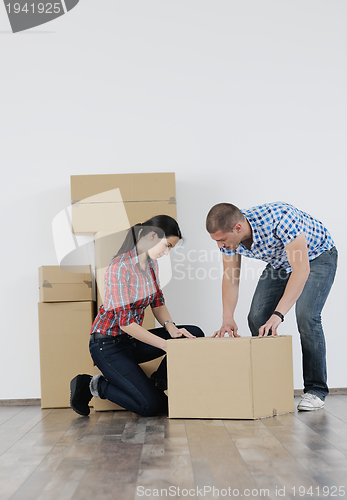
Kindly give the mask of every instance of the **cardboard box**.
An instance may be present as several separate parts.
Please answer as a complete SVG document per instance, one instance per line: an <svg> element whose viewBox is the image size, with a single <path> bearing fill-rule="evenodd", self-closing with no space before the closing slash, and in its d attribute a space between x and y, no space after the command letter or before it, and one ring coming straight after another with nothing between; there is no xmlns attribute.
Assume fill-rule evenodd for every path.
<svg viewBox="0 0 347 500"><path fill-rule="evenodd" d="M127 174L107 174L85 175L75 175L71 176L71 199L73 204L84 199L112 190L119 189L123 202L142 201L159 201L168 200L172 197L176 197L175 190L175 174L171 172L169 173L149 173Z"/></svg>
<svg viewBox="0 0 347 500"><path fill-rule="evenodd" d="M40 361L41 381L41 408L49 408L70 407L70 380L78 374L84 373L93 374L93 362L89 352L89 337L94 315L94 302L70 302L38 303L39 320Z"/></svg>
<svg viewBox="0 0 347 500"><path fill-rule="evenodd" d="M39 269L39 298L40 302L55 302L92 301L92 287L91 266L70 266L74 272L67 272L68 266L65 266L63 271L59 266L41 266Z"/></svg>
<svg viewBox="0 0 347 500"><path fill-rule="evenodd" d="M71 176L72 221L73 233L95 233L99 231L121 231L137 223L159 214L166 214L176 218L175 173L144 173L142 174L120 174Z"/></svg>
<svg viewBox="0 0 347 500"><path fill-rule="evenodd" d="M108 400L97 398L93 398L90 404L94 406L95 411L100 411L121 410L125 409L116 404ZM143 363L139 365L141 367L148 377L155 371L156 371L164 357L160 357L160 358ZM94 365L94 375L101 373L99 369Z"/></svg>
<svg viewBox="0 0 347 500"><path fill-rule="evenodd" d="M265 417L294 411L293 367L292 356L292 336L273 337L207 338L169 340L167 344L168 372L169 418L253 419Z"/></svg>

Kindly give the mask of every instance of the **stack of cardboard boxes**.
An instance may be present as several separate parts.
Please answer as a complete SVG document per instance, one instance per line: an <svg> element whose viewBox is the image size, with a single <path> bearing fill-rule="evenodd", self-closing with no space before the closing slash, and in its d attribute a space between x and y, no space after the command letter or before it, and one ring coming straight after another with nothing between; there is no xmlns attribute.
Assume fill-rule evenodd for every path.
<svg viewBox="0 0 347 500"><path fill-rule="evenodd" d="M38 306L39 318L40 361L41 381L41 408L51 408L68 407L70 398L69 385L71 379L78 373L93 373L93 364L89 353L88 344L89 335L94 315L94 303L92 299L92 279L90 266L73 266L73 272L64 271L58 266L44 266L39 269L39 295L40 301Z"/></svg>

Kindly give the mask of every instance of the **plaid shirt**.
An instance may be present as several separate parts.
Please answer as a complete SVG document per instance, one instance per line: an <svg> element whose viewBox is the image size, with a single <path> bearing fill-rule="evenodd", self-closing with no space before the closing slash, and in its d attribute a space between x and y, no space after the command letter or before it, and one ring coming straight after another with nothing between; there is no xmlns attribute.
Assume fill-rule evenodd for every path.
<svg viewBox="0 0 347 500"><path fill-rule="evenodd" d="M240 210L247 219L252 229L253 237L253 241L250 251L241 243L236 250L229 250L225 248L221 248L221 252L227 255L233 255L238 254L253 258L259 259L269 263L276 269L281 267L285 268L287 273L292 271L291 267L286 257L285 246L287 245L303 232L305 234L308 250L309 260L315 259L325 251L334 247L334 243L328 231L320 221L301 211L289 204L282 202L276 202L257 206L247 210Z"/></svg>
<svg viewBox="0 0 347 500"><path fill-rule="evenodd" d="M107 335L116 336L122 334L121 327L129 325L134 322L142 326L145 308L149 305L153 308L161 306L165 304L164 298L161 290L159 286L158 275L158 265L156 261L148 259L145 271L140 265L135 246L131 251L114 258L107 269L105 275L105 291L104 304L100 306L98 314L94 321L92 328L91 333L101 333Z"/></svg>

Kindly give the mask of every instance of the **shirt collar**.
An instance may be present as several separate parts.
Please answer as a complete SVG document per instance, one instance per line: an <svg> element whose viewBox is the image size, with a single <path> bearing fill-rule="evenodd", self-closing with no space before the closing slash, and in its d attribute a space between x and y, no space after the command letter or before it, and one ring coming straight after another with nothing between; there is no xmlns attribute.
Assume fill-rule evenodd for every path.
<svg viewBox="0 0 347 500"><path fill-rule="evenodd" d="M248 221L252 229L252 234L253 242L251 247L252 249L253 245L256 246L262 243L262 239L259 233L258 226L262 226L263 225L263 221L255 218L246 210L241 210L241 211Z"/></svg>
<svg viewBox="0 0 347 500"><path fill-rule="evenodd" d="M135 244L134 246L130 251L130 256L134 264L134 266L138 266L142 271L144 271L139 262L139 258L136 246ZM152 260L148 255L147 260L147 264L151 267L153 261ZM147 270L147 266L146 264L146 268Z"/></svg>

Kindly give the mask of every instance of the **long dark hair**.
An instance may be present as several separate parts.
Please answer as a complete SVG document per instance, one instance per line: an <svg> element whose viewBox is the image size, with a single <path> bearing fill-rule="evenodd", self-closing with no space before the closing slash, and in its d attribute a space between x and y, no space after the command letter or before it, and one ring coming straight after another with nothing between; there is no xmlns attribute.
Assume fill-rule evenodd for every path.
<svg viewBox="0 0 347 500"><path fill-rule="evenodd" d="M182 240L181 230L176 220L167 215L157 215L142 223L137 223L129 229L124 241L116 255L116 257L129 251L135 246L140 238L153 231L161 238L175 236Z"/></svg>

